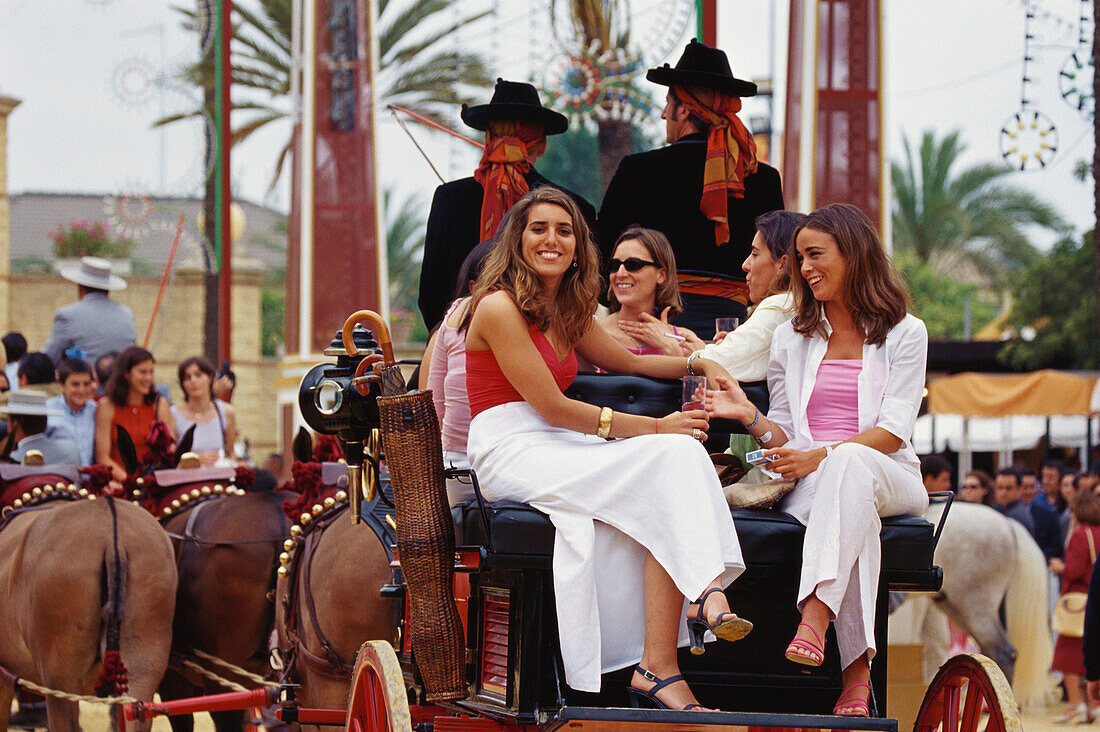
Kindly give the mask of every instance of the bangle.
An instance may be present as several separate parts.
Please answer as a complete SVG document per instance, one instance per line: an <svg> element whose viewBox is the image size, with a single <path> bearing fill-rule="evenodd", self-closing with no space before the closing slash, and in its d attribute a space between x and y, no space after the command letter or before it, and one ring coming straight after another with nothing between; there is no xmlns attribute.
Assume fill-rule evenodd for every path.
<svg viewBox="0 0 1100 732"><path fill-rule="evenodd" d="M686 365L687 373L693 376L697 376L692 367L692 361L699 356L700 351L696 351L688 356Z"/></svg>
<svg viewBox="0 0 1100 732"><path fill-rule="evenodd" d="M825 450L826 453L825 458L828 458L833 450L833 445L827 444L823 446Z"/></svg>
<svg viewBox="0 0 1100 732"><path fill-rule="evenodd" d="M750 424L746 425L746 430L750 430L756 425L759 420L761 415L758 408L755 410L755 414L754 418Z"/></svg>
<svg viewBox="0 0 1100 732"><path fill-rule="evenodd" d="M608 439L612 422L613 412L610 407L603 407L601 410L599 420L599 425L596 434L599 438Z"/></svg>

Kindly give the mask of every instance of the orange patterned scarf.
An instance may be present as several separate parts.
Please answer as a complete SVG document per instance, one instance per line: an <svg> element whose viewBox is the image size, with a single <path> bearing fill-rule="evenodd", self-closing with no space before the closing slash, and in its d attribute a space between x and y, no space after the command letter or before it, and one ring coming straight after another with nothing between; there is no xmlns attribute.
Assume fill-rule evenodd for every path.
<svg viewBox="0 0 1100 732"><path fill-rule="evenodd" d="M474 177L484 190L480 219L479 242L494 237L505 214L530 189L523 175L528 172L539 152L539 146L545 147L545 138L542 125L534 122L513 120L495 120L490 124L486 134L483 156Z"/></svg>
<svg viewBox="0 0 1100 732"><path fill-rule="evenodd" d="M741 98L710 89L694 87L690 89L673 85L672 90L679 102L685 105L691 112L711 125L708 136L700 210L710 220L714 222L716 246L720 246L729 241L729 230L727 200L728 196L744 198L744 176L757 172L757 159L755 142L750 132L737 116L742 106Z"/></svg>

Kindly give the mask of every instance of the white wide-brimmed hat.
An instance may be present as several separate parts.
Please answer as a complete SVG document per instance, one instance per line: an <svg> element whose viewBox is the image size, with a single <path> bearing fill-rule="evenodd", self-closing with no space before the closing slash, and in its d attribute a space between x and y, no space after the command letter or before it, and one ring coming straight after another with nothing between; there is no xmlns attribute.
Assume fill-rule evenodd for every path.
<svg viewBox="0 0 1100 732"><path fill-rule="evenodd" d="M107 260L95 257L86 256L81 258L79 266L65 266L60 268L60 273L62 277L80 285L94 289L105 290L121 290L127 287L126 281L122 278L111 273L111 265Z"/></svg>
<svg viewBox="0 0 1100 732"><path fill-rule="evenodd" d="M53 415L58 416L62 414L62 410L48 408L46 402L49 396L44 392L32 389L18 389L8 392L8 404L0 406L0 414L9 414L43 416Z"/></svg>

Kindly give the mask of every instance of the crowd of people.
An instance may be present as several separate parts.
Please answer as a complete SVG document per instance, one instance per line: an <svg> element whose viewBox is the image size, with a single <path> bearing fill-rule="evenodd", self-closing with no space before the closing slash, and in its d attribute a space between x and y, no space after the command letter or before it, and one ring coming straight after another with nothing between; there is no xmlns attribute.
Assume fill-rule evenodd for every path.
<svg viewBox="0 0 1100 732"><path fill-rule="evenodd" d="M220 374L206 358L197 355L181 362L177 377L184 401L171 405L167 386L155 383L155 357L137 344L132 310L110 299L110 293L127 287L124 279L111 273L107 261L85 256L78 266L62 269L62 276L78 285L78 300L56 311L52 332L40 351L31 351L22 333L11 332L2 337L4 362L0 384L0 460L21 462L32 449L42 455L43 462L86 466L96 464L109 466L117 489L128 473L120 448L120 427L133 446L139 463L150 457L150 444L162 433L172 444L190 430L192 448L203 466L238 463L236 415L229 402L236 379L226 366ZM270 459L264 468L277 467L276 482L284 477L281 465Z"/></svg>
<svg viewBox="0 0 1100 732"><path fill-rule="evenodd" d="M778 507L806 526L797 608L800 617L784 656L795 665L819 666L826 661L825 633L835 627L843 684L834 714L869 716L882 517L923 514L932 490L951 489L951 464L939 455L918 461L911 439L923 396L928 340L924 324L908 312L908 293L869 218L853 205L835 203L806 214L785 211L778 171L758 159L753 137L738 117L742 98L756 93L755 84L734 77L725 53L692 40L677 63L650 70L646 78L669 89L662 114L668 146L623 158L598 211L580 196L550 182L533 168L552 136L566 131L567 118L543 106L533 85L499 79L489 104L462 107L461 121L485 134L484 154L473 176L439 186L428 217L418 305L431 332L418 383L433 392L446 464L476 469L485 498L522 500L548 514L556 529L553 582L566 682L579 691L599 691L603 672L634 666L628 690L634 704L686 710L700 705L678 669L677 647L703 653L711 637L735 642L753 630L722 593L746 567L724 491L704 444L712 418L735 420L745 428L728 443L733 455L763 448L769 473L794 484ZM172 405L155 383L153 354L135 345L133 314L108 296L124 284L99 260L87 258L66 276L79 285L79 301L58 311L50 339L35 353L18 333L5 336L8 426L0 457L17 461L30 448L54 459L108 465L117 481L126 477L118 436L123 427L141 457L161 430L173 440L189 430L202 465L235 461L236 417L228 399L217 396L220 375L204 357L187 358L177 370L184 401ZM962 500L985 503L1028 528L1067 592L1088 591L1100 521L1096 471L1078 475L1051 461L1037 474L1015 468L966 474L958 491ZM666 378L702 377L683 409L660 417L639 416L571 399L564 393L580 369ZM1064 676L1073 720L1082 708L1083 642L1060 637L1055 666ZM749 399L739 384L765 381L771 398L765 414ZM448 482L451 503L470 499L470 485Z"/></svg>

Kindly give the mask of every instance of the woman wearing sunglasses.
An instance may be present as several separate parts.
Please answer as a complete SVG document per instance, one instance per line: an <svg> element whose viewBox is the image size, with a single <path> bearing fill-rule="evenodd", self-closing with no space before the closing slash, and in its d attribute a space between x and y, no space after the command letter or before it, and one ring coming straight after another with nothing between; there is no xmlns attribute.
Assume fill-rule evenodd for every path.
<svg viewBox="0 0 1100 732"><path fill-rule="evenodd" d="M682 312L683 306L677 284L675 260L668 239L661 232L632 225L624 230L613 247L610 261L608 298L612 314L600 321L600 326L627 349L638 355L686 355L706 345L690 330L670 325L667 320Z"/></svg>

